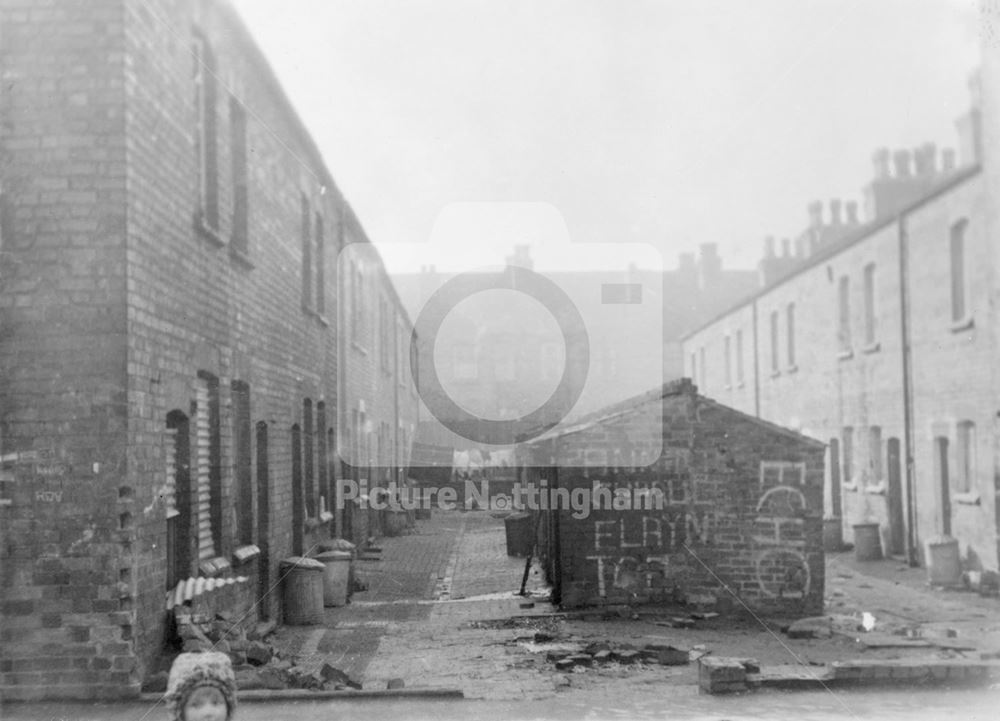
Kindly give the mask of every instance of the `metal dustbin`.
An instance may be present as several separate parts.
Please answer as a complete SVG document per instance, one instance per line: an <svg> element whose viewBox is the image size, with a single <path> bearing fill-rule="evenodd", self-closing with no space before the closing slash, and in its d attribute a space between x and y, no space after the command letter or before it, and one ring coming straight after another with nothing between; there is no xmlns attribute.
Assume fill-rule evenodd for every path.
<svg viewBox="0 0 1000 721"><path fill-rule="evenodd" d="M358 555L357 548L355 544L345 539L339 538L322 542L317 545L317 551L314 557L322 553L330 551L335 551L348 552L350 555L350 567L348 581L348 598L353 594L355 585L355 576L356 570L355 565Z"/></svg>
<svg viewBox="0 0 1000 721"><path fill-rule="evenodd" d="M318 554L315 558L324 565L323 584L323 606L342 606L346 604L349 595L352 555L349 551L332 550Z"/></svg>
<svg viewBox="0 0 1000 721"><path fill-rule="evenodd" d="M280 564L280 570L283 580L284 593L283 600L285 622L289 625L313 625L320 624L324 621L323 588L324 564L314 559L295 556L284 559Z"/></svg>
<svg viewBox="0 0 1000 721"><path fill-rule="evenodd" d="M525 512L511 514L505 520L507 556L526 557L531 554L534 544L532 514Z"/></svg>

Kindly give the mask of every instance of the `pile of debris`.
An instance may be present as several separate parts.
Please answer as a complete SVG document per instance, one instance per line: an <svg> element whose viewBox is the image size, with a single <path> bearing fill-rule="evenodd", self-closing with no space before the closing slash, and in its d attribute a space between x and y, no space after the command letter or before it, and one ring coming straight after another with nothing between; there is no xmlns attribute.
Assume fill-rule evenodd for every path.
<svg viewBox="0 0 1000 721"><path fill-rule="evenodd" d="M603 641L595 641L582 648L575 649L564 646L550 649L546 653L546 659L561 671L569 671L579 667L585 668L613 663L625 665L642 664L673 666L685 665L703 655L702 648L688 649L666 644L649 643L639 647L627 643L613 644Z"/></svg>
<svg viewBox="0 0 1000 721"><path fill-rule="evenodd" d="M294 689L331 690L360 689L361 684L353 680L343 671L329 664L324 664L320 667L300 665L294 657L287 657L264 640L274 629L274 624L265 624L249 632L225 612L217 613L214 618L204 614L185 613L177 609L175 613L176 629L181 652L202 652L213 651L229 654L236 676L238 690L267 689L273 690ZM174 658L170 656L161 659L160 670L149 677L143 687L144 692L163 692L166 688L170 665Z"/></svg>

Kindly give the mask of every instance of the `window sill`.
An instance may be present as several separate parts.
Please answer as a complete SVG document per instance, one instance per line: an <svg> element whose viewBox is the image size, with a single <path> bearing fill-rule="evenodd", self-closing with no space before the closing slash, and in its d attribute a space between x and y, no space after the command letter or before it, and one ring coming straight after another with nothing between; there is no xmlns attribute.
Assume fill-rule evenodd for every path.
<svg viewBox="0 0 1000 721"><path fill-rule="evenodd" d="M232 568L228 559L221 557L216 557L200 562L198 567L201 574L206 577L216 577L221 575Z"/></svg>
<svg viewBox="0 0 1000 721"><path fill-rule="evenodd" d="M848 350L843 350L838 353L837 358L840 361L848 360L854 357L853 349L846 349Z"/></svg>
<svg viewBox="0 0 1000 721"><path fill-rule="evenodd" d="M323 524L320 518L314 517L310 517L305 520L304 526L307 531L311 531Z"/></svg>
<svg viewBox="0 0 1000 721"><path fill-rule="evenodd" d="M351 341L351 346L357 351L365 355L368 355L368 350L363 346L356 341Z"/></svg>
<svg viewBox="0 0 1000 721"><path fill-rule="evenodd" d="M200 210L194 217L194 228L198 235L207 240L218 247L222 247L226 245L225 241L220 235L218 230L207 225L204 220L203 214Z"/></svg>
<svg viewBox="0 0 1000 721"><path fill-rule="evenodd" d="M260 547L250 544L237 548L233 553L233 561L235 565L244 564L257 557L261 554Z"/></svg>
<svg viewBox="0 0 1000 721"><path fill-rule="evenodd" d="M798 366L794 364L793 364L789 366L788 366L785 372L789 374L793 374L797 372L798 370Z"/></svg>
<svg viewBox="0 0 1000 721"><path fill-rule="evenodd" d="M775 369L771 371L770 376L771 378L775 378L781 375L781 371L776 369Z"/></svg>
<svg viewBox="0 0 1000 721"><path fill-rule="evenodd" d="M952 322L950 329L953 334L974 328L974 319L972 316L968 316L960 320Z"/></svg>
<svg viewBox="0 0 1000 721"><path fill-rule="evenodd" d="M844 491L856 492L859 490L857 482L843 482L840 488Z"/></svg>
<svg viewBox="0 0 1000 721"><path fill-rule="evenodd" d="M318 322L325 327L329 327L330 325L329 321L325 314L317 312L314 312L313 314Z"/></svg>
<svg viewBox="0 0 1000 721"><path fill-rule="evenodd" d="M869 483L864 488L864 492L868 494L879 495L886 495L887 487L885 480L881 480L875 483Z"/></svg>
<svg viewBox="0 0 1000 721"><path fill-rule="evenodd" d="M870 354L874 353L879 352L881 347L879 342L874 342L867 345L862 348L862 352L866 354Z"/></svg>
<svg viewBox="0 0 1000 721"><path fill-rule="evenodd" d="M745 383L743 381L739 381L736 385L737 390L738 389L741 389L745 387Z"/></svg>
<svg viewBox="0 0 1000 721"><path fill-rule="evenodd" d="M230 247L230 257L234 263L242 267L247 270L252 270L256 267L246 252L237 248L231 244Z"/></svg>
<svg viewBox="0 0 1000 721"><path fill-rule="evenodd" d="M957 493L952 496L952 499L957 503L965 505L980 505L980 494L977 492L967 492L965 493Z"/></svg>

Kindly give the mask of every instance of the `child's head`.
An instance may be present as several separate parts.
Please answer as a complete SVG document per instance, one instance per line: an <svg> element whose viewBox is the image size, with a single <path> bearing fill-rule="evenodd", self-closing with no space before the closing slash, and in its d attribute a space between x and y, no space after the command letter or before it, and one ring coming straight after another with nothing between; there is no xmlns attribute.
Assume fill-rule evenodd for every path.
<svg viewBox="0 0 1000 721"><path fill-rule="evenodd" d="M178 656L171 668L166 695L167 704L174 721L228 721L232 718L236 705L236 685L231 663L227 655L215 652L200 653L185 653Z"/></svg>

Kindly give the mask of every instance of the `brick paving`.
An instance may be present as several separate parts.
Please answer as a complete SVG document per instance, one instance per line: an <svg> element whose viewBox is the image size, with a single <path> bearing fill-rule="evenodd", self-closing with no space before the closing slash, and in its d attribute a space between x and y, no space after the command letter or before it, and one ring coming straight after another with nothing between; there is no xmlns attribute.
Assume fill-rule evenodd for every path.
<svg viewBox="0 0 1000 721"><path fill-rule="evenodd" d="M509 654L502 642L516 636L516 625L498 629L473 628L469 623L551 613L552 607L542 599L531 601L517 596L526 560L507 556L504 521L484 511L434 511L430 519L422 520L401 536L380 538L381 560L358 560L355 573L369 586L366 591L355 593L349 606L326 609L323 627L282 627L276 635L275 646L297 655L299 664L316 667L328 662L373 688L383 687L389 678L404 678L408 686L460 687L471 697L483 696L484 679L495 677ZM551 692L551 683L525 671L522 678L509 676L500 687L492 683L492 697L515 698L527 693ZM539 572L533 568L528 589L537 596L544 593ZM494 643L494 653L482 653Z"/></svg>

